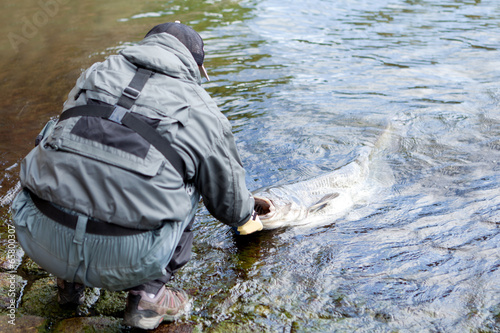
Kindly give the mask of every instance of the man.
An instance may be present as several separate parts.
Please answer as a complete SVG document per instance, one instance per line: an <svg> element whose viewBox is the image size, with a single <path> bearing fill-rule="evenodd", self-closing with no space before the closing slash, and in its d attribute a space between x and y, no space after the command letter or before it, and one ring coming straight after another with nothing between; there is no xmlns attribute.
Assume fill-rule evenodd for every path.
<svg viewBox="0 0 500 333"><path fill-rule="evenodd" d="M129 291L124 318L126 324L145 329L154 329L164 320L173 320L181 314L188 301L186 293L182 290L165 286L175 272L189 261L193 237L191 229L200 194L206 207L215 218L235 229L237 234L250 234L263 228L254 208L254 201L245 184L245 175L234 141L229 122L201 86L201 73L209 80L203 64L204 56L203 39L191 28L176 21L155 26L142 41L93 66L83 73L70 93L58 122L50 121L37 139L39 143L22 162L20 177L23 188L13 205L18 240L28 255L43 268L58 277L58 299L60 304L82 304L84 286Z"/></svg>

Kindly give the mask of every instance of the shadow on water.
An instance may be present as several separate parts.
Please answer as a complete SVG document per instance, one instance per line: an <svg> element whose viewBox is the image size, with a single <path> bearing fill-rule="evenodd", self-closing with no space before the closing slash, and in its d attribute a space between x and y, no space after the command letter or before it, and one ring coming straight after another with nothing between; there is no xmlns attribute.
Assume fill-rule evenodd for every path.
<svg viewBox="0 0 500 333"><path fill-rule="evenodd" d="M34 3L23 0L8 3L1 13L0 76L0 198L5 204L18 181L19 162L32 147L34 137L49 118L57 116L68 93L82 70L142 38L152 25L174 19L192 25L206 39L206 66L213 81L203 84L231 122L246 170L249 189L308 178L339 168L356 148L372 143L389 122L394 128L393 148L383 152L387 167L392 169L396 182L390 193L356 205L345 217L313 228L284 228L239 238L200 207L194 228L196 235L192 261L178 273L175 283L193 295L192 314L175 324L161 326L158 331L261 332L500 332L499 179L500 144L499 109L500 52L498 46L500 8L495 0L371 0L283 2L275 0L243 1L123 1L113 2L46 0ZM55 307L54 280L15 247L13 267L6 259L9 248L8 205L2 208L0 288L8 288L7 278L14 276L18 313L28 315L41 326L57 332L61 324L112 328L116 331L131 331L117 321L123 314L124 294L102 292L83 318ZM3 314L10 299L0 297Z"/></svg>

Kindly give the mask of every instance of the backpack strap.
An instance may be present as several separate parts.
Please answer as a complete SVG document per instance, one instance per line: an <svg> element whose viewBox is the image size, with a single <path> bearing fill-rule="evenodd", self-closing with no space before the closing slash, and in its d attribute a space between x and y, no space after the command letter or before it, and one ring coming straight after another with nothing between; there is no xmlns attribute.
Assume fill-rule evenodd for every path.
<svg viewBox="0 0 500 333"><path fill-rule="evenodd" d="M146 83L153 73L153 71L142 68L138 68L136 73L133 78L129 84L124 90L122 94L117 103L117 105L122 107L126 109L130 109L133 105L139 96L142 90Z"/></svg>
<svg viewBox="0 0 500 333"><path fill-rule="evenodd" d="M173 149L170 142L165 138L153 127L129 111L129 109L134 103L139 96L143 87L153 72L139 67L130 84L124 90L116 105L115 106L107 105L81 105L65 110L60 116L58 122L74 117L85 116L98 117L106 119L125 126L131 129L137 133L162 153L183 179L186 179L185 164L183 160L177 151Z"/></svg>

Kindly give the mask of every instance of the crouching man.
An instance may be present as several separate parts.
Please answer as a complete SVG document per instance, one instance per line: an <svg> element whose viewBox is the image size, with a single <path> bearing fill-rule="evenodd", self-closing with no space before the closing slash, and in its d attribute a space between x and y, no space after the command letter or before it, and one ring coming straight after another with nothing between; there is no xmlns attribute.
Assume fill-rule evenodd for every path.
<svg viewBox="0 0 500 333"><path fill-rule="evenodd" d="M28 255L43 268L58 277L58 301L62 304L82 304L85 286L129 291L124 318L126 325L147 329L154 329L164 320L174 320L180 316L188 303L188 296L182 289L164 286L176 271L190 260L193 235L191 229L200 197L211 214L220 221L234 228L238 234L249 234L263 228L254 208L254 201L245 184L245 175L228 121L201 85L201 75L208 76L203 65L204 57L203 39L192 28L177 22L156 25L142 41L92 66L83 73L70 93L59 119L48 123L37 138L37 145L22 162L20 177L23 189L13 203L14 218L18 240Z"/></svg>

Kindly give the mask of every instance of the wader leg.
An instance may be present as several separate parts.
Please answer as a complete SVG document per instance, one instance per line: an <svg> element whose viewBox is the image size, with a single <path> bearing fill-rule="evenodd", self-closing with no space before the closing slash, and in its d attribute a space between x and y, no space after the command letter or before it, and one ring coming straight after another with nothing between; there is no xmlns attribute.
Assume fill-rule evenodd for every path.
<svg viewBox="0 0 500 333"><path fill-rule="evenodd" d="M85 297L84 293L85 291L85 286L79 283L66 281L58 277L57 279L58 295L58 304L63 305L75 306L83 304ZM84 252L83 248L85 239L86 226L89 218L82 216L78 216L77 225L75 229L74 234L73 243L75 243L79 258L80 262L80 266L76 269L75 276L76 276L79 269L83 266L82 263L84 259Z"/></svg>
<svg viewBox="0 0 500 333"><path fill-rule="evenodd" d="M147 293L154 294L156 295L159 290L172 278L175 272L187 264L191 257L191 252L193 240L193 233L191 229L195 218L194 219L194 215L189 225L185 229L176 248L172 258L166 268L167 274L158 279L150 281L141 285L134 287L128 290L136 290L138 291L143 290Z"/></svg>

